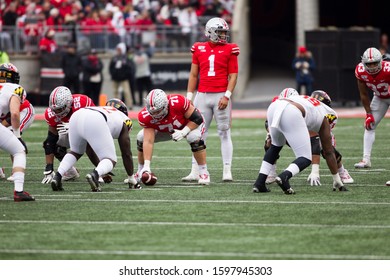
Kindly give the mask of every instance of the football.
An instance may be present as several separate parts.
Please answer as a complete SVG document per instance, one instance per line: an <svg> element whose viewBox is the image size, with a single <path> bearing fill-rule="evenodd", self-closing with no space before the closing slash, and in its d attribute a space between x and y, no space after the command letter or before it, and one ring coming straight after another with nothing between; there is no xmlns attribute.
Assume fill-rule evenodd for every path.
<svg viewBox="0 0 390 280"><path fill-rule="evenodd" d="M157 181L157 177L153 174L155 173L144 172L142 175L141 180L143 184L153 186L151 185L155 185Z"/></svg>

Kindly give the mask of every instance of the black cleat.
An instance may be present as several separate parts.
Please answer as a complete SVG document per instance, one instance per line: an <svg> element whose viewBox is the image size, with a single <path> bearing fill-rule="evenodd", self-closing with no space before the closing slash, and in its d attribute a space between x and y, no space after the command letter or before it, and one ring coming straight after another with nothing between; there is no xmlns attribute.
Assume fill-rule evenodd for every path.
<svg viewBox="0 0 390 280"><path fill-rule="evenodd" d="M277 184L281 187L284 193L288 195L295 194L295 192L291 187L287 179L283 183L283 181L280 177L276 177L275 180Z"/></svg>
<svg viewBox="0 0 390 280"><path fill-rule="evenodd" d="M258 186L254 184L253 187L253 189L252 189L254 193L263 193L270 192L270 188L269 190L266 186Z"/></svg>
<svg viewBox="0 0 390 280"><path fill-rule="evenodd" d="M96 170L92 170L94 171L86 175L86 178L89 183L91 187L91 191L94 192L101 192L101 189L99 181L99 176Z"/></svg>
<svg viewBox="0 0 390 280"><path fill-rule="evenodd" d="M14 200L15 202L30 201L35 201L35 198L29 194L30 193L24 191L20 192L14 191Z"/></svg>
<svg viewBox="0 0 390 280"><path fill-rule="evenodd" d="M63 187L62 186L62 182L61 178L58 177L60 176L55 175L52 180L51 182L51 186L53 191L64 191Z"/></svg>

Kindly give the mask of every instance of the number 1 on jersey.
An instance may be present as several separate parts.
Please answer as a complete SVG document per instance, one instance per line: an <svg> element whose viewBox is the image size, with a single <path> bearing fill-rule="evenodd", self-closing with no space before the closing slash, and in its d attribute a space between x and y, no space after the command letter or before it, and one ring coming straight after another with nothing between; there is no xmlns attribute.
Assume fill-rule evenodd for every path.
<svg viewBox="0 0 390 280"><path fill-rule="evenodd" d="M211 55L210 55L208 59L209 61L209 67L208 76L215 76L215 71L214 67L215 55L213 54Z"/></svg>

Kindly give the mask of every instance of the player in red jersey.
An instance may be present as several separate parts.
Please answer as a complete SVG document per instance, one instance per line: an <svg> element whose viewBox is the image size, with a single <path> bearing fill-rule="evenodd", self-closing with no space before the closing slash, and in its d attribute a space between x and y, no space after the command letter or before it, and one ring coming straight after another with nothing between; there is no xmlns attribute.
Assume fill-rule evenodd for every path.
<svg viewBox="0 0 390 280"><path fill-rule="evenodd" d="M212 18L207 23L205 27L205 35L209 40L206 42L198 42L193 45L191 49L192 55L192 61L187 90L187 98L192 101L192 98L198 84L197 94L194 101L194 105L199 109L205 120L206 131L205 132L205 140L207 137L208 129L214 116L216 121L218 134L221 140L221 151L224 168L223 169L223 181L233 181L231 170L233 151L233 146L230 132L232 103L230 101L232 93L236 85L238 76L238 56L240 51L238 46L233 43L228 43L229 37L229 27L225 20L221 18ZM191 173L186 177L182 178L183 181L192 181L197 179L197 169L195 161L193 157ZM198 74L199 76L199 85L198 82Z"/></svg>
<svg viewBox="0 0 390 280"><path fill-rule="evenodd" d="M35 114L35 110L33 106L24 96L24 100L20 106L20 133L22 134L23 131L29 127L30 127L34 119ZM0 117L1 122L4 126L9 128L12 129L11 122L11 116L10 111L8 114L3 117ZM3 168L0 168L0 178L4 178L6 177L4 173ZM8 181L14 181L14 177L12 175L7 178ZM11 158L13 160L12 155Z"/></svg>
<svg viewBox="0 0 390 280"><path fill-rule="evenodd" d="M390 62L384 61L383 62L382 55L378 49L371 47L364 52L361 62L356 66L355 71L361 101L366 113L364 138L363 151L363 158L360 162L355 164L355 168L367 168L371 167L371 153L373 144L375 140L375 130L378 125L385 115L389 107L390 103L389 82L390 84ZM373 91L373 97L370 104L370 91Z"/></svg>
<svg viewBox="0 0 390 280"><path fill-rule="evenodd" d="M50 184L54 175L54 157L56 157L60 162L66 154L69 143L63 139L59 139L59 137L57 129L64 125L67 125L72 114L81 108L92 106L96 106L88 96L80 94L76 94L72 95L71 91L67 87L59 86L52 91L49 98L49 106L44 112L45 119L48 124L48 135L46 139L43 143L43 147L45 151L46 165L42 182L42 184ZM64 174L62 180L68 180L79 177L78 171L73 167Z"/></svg>
<svg viewBox="0 0 390 280"><path fill-rule="evenodd" d="M139 124L144 128L137 134L138 164L138 177L141 178L144 172L151 172L150 164L152 157L154 143L168 140L179 141L185 138L190 145L195 159L199 168L198 173L199 174L197 182L201 185L209 185L210 181L210 177L207 169L206 156L206 147L203 140L204 126L204 120L201 114L184 96L177 94L166 95L164 91L160 89L151 90L146 98L146 106L139 112L138 117Z"/></svg>

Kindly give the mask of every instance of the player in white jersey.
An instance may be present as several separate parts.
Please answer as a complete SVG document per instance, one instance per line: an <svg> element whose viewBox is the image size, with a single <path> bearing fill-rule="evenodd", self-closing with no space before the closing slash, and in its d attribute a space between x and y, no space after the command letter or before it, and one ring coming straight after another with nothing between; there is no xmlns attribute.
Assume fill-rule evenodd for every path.
<svg viewBox="0 0 390 280"><path fill-rule="evenodd" d="M60 129L58 134L65 133L69 133L70 150L61 162L51 184L53 191L63 191L61 179L63 175L86 151L87 143L95 152L99 161L95 169L89 174L87 174L86 178L90 185L93 192L97 192L101 191L98 177L110 173L116 164L117 160L115 145L113 139L118 139L119 146L121 151L123 163L126 171L128 175L129 187L140 188L139 184L134 178L133 172L134 172L129 133L132 127L132 122L128 117L127 107L120 99L111 99L106 102L110 106L96 107L86 107L74 112L69 121L69 128Z"/></svg>
<svg viewBox="0 0 390 280"><path fill-rule="evenodd" d="M318 100L307 96L292 96L287 99L278 99L271 103L267 111L267 118L272 142L270 147L263 158L258 177L253 187L253 192L270 192L265 183L267 177L281 150L287 141L295 154L296 158L276 179L277 184L280 186L285 194L295 194L289 183L289 179L303 170L311 164L312 157L309 130L319 134L324 155L333 177L333 189L343 191L347 190L343 185L339 175L334 149L331 140L331 129L327 115L328 116L336 115L335 111Z"/></svg>
<svg viewBox="0 0 390 280"><path fill-rule="evenodd" d="M33 201L36 199L28 193L24 191L24 183L26 163L26 157L27 149L26 145L22 139L20 133L20 106L26 96L26 92L19 84L20 77L17 69L12 63L5 63L0 66L0 116L3 117L10 113L10 120L12 128L12 131L0 123L0 148L11 154L14 159L12 169L14 180L14 201Z"/></svg>

